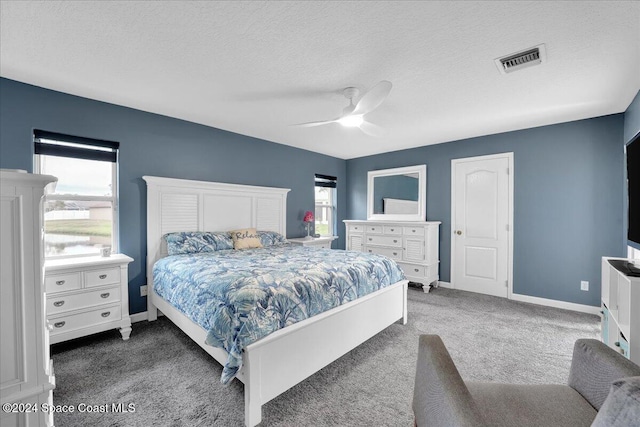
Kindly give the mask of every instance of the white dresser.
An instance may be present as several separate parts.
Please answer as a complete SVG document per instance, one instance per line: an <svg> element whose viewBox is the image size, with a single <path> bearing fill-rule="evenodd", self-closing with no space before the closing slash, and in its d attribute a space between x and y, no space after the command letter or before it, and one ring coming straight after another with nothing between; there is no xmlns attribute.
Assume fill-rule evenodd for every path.
<svg viewBox="0 0 640 427"><path fill-rule="evenodd" d="M131 323L128 304L128 265L133 259L123 254L114 254L108 257L90 257L47 260L45 264L45 277L47 318L52 328L50 340L52 344L111 329L119 328L124 340L129 338L131 331Z"/></svg>
<svg viewBox="0 0 640 427"><path fill-rule="evenodd" d="M434 221L398 222L384 221L345 220L347 241L346 246L348 250L362 251L384 255L396 261L404 272L407 279L412 282L422 283L424 291L428 292L432 283L437 287L439 256L439 228L440 222Z"/></svg>
<svg viewBox="0 0 640 427"><path fill-rule="evenodd" d="M304 237L300 238L295 238L287 239L288 242L292 244L297 245L319 248L324 248L331 249L332 241L337 239L337 236L323 236L321 237L313 238L308 238Z"/></svg>
<svg viewBox="0 0 640 427"><path fill-rule="evenodd" d="M0 169L1 200L0 257L1 292L0 305L0 350L1 354L0 395L3 410L0 414L0 426L53 426L53 414L42 410L52 403L52 391L55 386L55 379L49 353L49 334L46 327L43 276L43 234L41 201L47 185L57 180L54 176L30 174Z"/></svg>

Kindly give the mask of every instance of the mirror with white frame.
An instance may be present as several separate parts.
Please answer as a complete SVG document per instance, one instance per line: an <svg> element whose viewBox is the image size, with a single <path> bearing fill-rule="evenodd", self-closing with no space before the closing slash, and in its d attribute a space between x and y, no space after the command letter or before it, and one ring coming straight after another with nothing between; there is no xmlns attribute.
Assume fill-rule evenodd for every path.
<svg viewBox="0 0 640 427"><path fill-rule="evenodd" d="M381 170L369 171L367 191L368 195L367 210L367 219L372 220L417 221L426 221L426 165L413 166Z"/></svg>

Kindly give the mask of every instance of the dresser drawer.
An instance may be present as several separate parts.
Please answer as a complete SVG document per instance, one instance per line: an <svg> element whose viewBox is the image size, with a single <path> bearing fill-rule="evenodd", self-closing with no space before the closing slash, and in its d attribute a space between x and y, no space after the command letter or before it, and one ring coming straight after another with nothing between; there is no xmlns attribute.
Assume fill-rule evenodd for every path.
<svg viewBox="0 0 640 427"><path fill-rule="evenodd" d="M81 287L80 273L69 273L67 274L63 274L49 275L45 276L45 288L47 293L53 293L77 289L80 289Z"/></svg>
<svg viewBox="0 0 640 427"><path fill-rule="evenodd" d="M47 314L50 315L99 305L117 302L120 300L120 287L113 287L111 288L103 289L68 295L60 296L51 296L47 298Z"/></svg>
<svg viewBox="0 0 640 427"><path fill-rule="evenodd" d="M434 281L437 281L439 277L438 274L438 264L424 266L411 264L401 263L399 262L398 264L401 268L409 280L420 283L426 285Z"/></svg>
<svg viewBox="0 0 640 427"><path fill-rule="evenodd" d="M378 254L383 255L395 260L402 260L402 248L395 249L380 247L371 246L367 246L365 252Z"/></svg>
<svg viewBox="0 0 640 427"><path fill-rule="evenodd" d="M380 234L384 233L383 232L383 226L379 225L367 225L365 229L367 233Z"/></svg>
<svg viewBox="0 0 640 427"><path fill-rule="evenodd" d="M90 287L106 285L112 284L116 284L120 282L120 268L109 268L100 270L86 271L84 276L85 282L85 287Z"/></svg>
<svg viewBox="0 0 640 427"><path fill-rule="evenodd" d="M385 235L401 235L402 233L402 227L398 226L383 226L383 231Z"/></svg>
<svg viewBox="0 0 640 427"><path fill-rule="evenodd" d="M422 227L403 227L403 234L406 236L410 235L413 236L424 236L426 230Z"/></svg>
<svg viewBox="0 0 640 427"><path fill-rule="evenodd" d="M119 320L121 319L121 315L120 306L116 305L115 306L103 307L95 310L77 314L57 317L49 320L49 322L53 327L51 333L52 337L59 333L67 332L92 326Z"/></svg>
<svg viewBox="0 0 640 427"><path fill-rule="evenodd" d="M362 225L348 225L348 227L347 229L349 233L362 233L364 230L364 226Z"/></svg>
<svg viewBox="0 0 640 427"><path fill-rule="evenodd" d="M381 235L367 235L365 243L368 245L379 245L395 247L402 247L402 237L398 237Z"/></svg>
<svg viewBox="0 0 640 427"><path fill-rule="evenodd" d="M414 265L402 263L398 263L398 264L406 275L411 276L418 276L423 277L425 276L426 268L425 266L418 265Z"/></svg>

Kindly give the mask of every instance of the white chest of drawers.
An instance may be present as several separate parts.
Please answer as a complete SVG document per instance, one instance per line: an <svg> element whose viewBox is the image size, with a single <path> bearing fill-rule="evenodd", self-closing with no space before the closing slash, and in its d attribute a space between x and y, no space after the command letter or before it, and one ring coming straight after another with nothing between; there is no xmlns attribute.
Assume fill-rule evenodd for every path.
<svg viewBox="0 0 640 427"><path fill-rule="evenodd" d="M134 259L122 254L115 254L108 257L93 257L52 260L45 261L45 283L47 320L51 326L50 339L51 344L119 327L123 340L129 339L131 331L131 323L128 306L128 264Z"/></svg>
<svg viewBox="0 0 640 427"><path fill-rule="evenodd" d="M360 251L384 255L396 261L403 271L408 280L423 284L424 291L428 292L433 282L437 287L439 256L439 221L404 222L345 220L347 241L347 250Z"/></svg>

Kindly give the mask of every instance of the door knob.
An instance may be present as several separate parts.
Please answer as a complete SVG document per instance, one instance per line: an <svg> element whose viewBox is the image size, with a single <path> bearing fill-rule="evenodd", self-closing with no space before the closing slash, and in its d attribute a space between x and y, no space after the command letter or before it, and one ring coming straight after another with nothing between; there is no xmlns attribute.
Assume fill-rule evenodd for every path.
<svg viewBox="0 0 640 427"><path fill-rule="evenodd" d="M455 234L460 235L462 234L462 231L461 230L457 230L456 229Z"/></svg>

